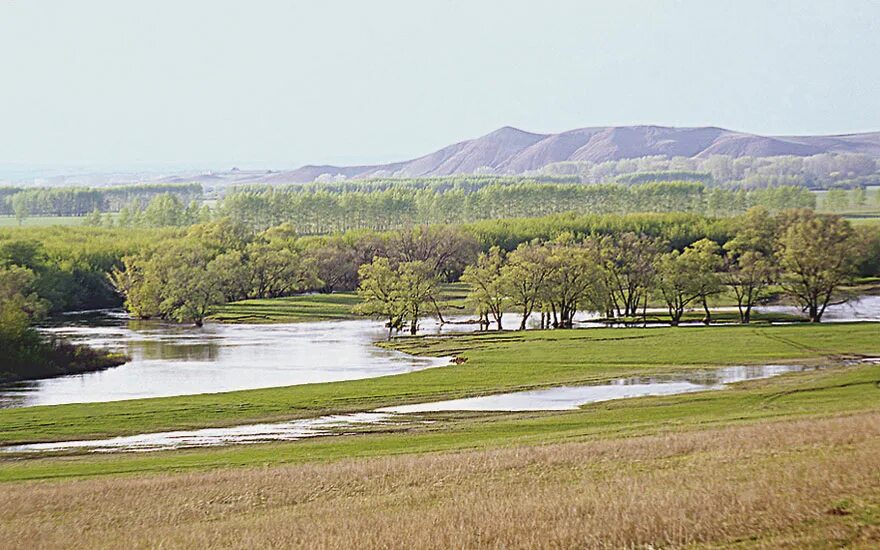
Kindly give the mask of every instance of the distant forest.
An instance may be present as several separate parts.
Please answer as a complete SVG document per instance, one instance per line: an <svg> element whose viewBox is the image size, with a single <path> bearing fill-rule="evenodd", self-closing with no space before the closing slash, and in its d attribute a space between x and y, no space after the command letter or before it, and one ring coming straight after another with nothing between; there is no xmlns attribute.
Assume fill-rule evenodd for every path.
<svg viewBox="0 0 880 550"><path fill-rule="evenodd" d="M147 184L91 188L67 187L40 188L0 187L0 215L15 216L21 221L30 216L84 217L84 224L135 227L186 226L225 216L258 230L285 223L301 234L323 234L357 229L388 230L415 224L464 223L487 219L542 216L559 213L606 214L687 212L716 217L738 215L757 205L775 211L790 208L816 208L816 195L811 190L828 189L819 206L832 211L845 211L850 203L859 207L876 202L870 187L880 184L877 161L863 154L824 154L807 157L735 158L717 155L705 158L649 157L599 163L571 162L553 164L530 176L469 175L423 178L336 179L305 184L240 186L228 188L219 200L207 200L199 183Z"/></svg>
<svg viewBox="0 0 880 550"><path fill-rule="evenodd" d="M157 195L172 194L182 201L187 202L202 199L202 186L196 183L183 183L179 184L143 184L94 188L78 187L0 187L0 215L14 215L20 218L31 216L84 216L95 211L102 212L118 212L126 207L144 208Z"/></svg>
<svg viewBox="0 0 880 550"><path fill-rule="evenodd" d="M677 180L700 181L708 185L741 188L760 188L781 185L798 185L813 189L850 188L880 185L880 165L875 158L862 154L834 154L829 153L810 156L734 157L723 155L713 155L705 157L677 157L653 156L595 163L586 161L552 163L533 174L543 176L573 176L583 183L594 183L614 181L625 183L638 183Z"/></svg>

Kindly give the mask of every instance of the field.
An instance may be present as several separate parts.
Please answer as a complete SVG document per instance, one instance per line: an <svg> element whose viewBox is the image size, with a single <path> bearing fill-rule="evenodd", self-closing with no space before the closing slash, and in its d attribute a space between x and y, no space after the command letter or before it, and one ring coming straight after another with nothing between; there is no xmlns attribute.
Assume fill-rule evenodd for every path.
<svg viewBox="0 0 880 550"><path fill-rule="evenodd" d="M4 485L1 497L0 537L7 548L60 547L192 548L197 547L263 548L291 547L334 548L606 547L771 548L836 547L873 548L880 542L880 412L819 419L769 422L636 437L437 454L426 454L193 473Z"/></svg>
<svg viewBox="0 0 880 550"><path fill-rule="evenodd" d="M541 331L394 340L393 347L424 354L457 354L465 363L413 373L369 380L187 397L0 411L0 432L4 441L50 439L298 416L552 384L597 381L637 373L647 374L730 364L803 362L830 368L737 384L728 390L605 402L557 413L447 413L431 416L434 422L400 430L380 426L360 434L301 441L168 452L3 459L0 463L0 537L6 547L207 547L260 548L294 546L331 548L566 547L875 547L880 540L880 364L852 361L862 355L880 355L877 325L869 324Z"/></svg>
<svg viewBox="0 0 880 550"><path fill-rule="evenodd" d="M37 216L25 218L21 224L14 216L0 216L0 228L21 226L26 227L64 226L68 226L83 225L84 217L69 216L71 217L49 216Z"/></svg>

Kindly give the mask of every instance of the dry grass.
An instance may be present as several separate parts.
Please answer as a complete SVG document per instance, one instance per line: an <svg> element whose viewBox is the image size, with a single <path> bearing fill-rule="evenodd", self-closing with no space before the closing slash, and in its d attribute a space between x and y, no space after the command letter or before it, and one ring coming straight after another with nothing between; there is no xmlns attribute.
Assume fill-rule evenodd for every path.
<svg viewBox="0 0 880 550"><path fill-rule="evenodd" d="M336 463L56 482L5 484L0 495L0 546L8 548L79 547L174 548L178 547L443 548L482 547L517 548L729 546L865 546L880 545L880 528L868 511L880 501L880 412L818 420L778 422L661 436L473 452L351 460Z"/></svg>

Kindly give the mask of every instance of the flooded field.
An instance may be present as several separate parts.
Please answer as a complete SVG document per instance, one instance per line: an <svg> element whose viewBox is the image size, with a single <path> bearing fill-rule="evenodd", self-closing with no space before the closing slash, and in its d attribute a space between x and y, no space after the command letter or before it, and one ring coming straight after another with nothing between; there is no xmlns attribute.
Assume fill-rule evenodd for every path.
<svg viewBox="0 0 880 550"><path fill-rule="evenodd" d="M590 403L647 396L673 395L698 391L719 390L732 383L769 377L816 368L796 365L762 365L729 367L654 378L628 378L615 380L607 384L584 386L566 386L461 399L383 408L368 412L343 415L334 415L275 423L256 424L194 430L150 433L104 439L52 442L0 447L0 452L9 453L70 452L76 451L95 452L137 452L277 441L293 441L313 437L348 434L368 426L395 426L399 429L412 423L407 414L452 411L495 411L499 412L571 410Z"/></svg>
<svg viewBox="0 0 880 550"><path fill-rule="evenodd" d="M448 364L448 358L417 357L373 346L375 342L387 338L387 332L380 321L357 320L268 324L207 324L201 328L150 321L129 320L124 313L106 311L66 316L44 332L89 345L125 353L132 359L122 366L98 372L0 386L0 408L107 401L219 392L356 379L403 373ZM863 296L850 302L830 306L823 320L830 322L853 321L880 321L880 296ZM433 318L424 319L420 325L420 334L435 334L477 331L478 325L467 323L468 316L456 316L449 319L454 322L442 325ZM590 312L580 312L576 319L578 328L604 327ZM756 311L798 314L797 308L785 306L763 306ZM517 314L506 314L503 323L504 329L516 329L520 323ZM529 325L535 327L538 321L536 316ZM664 391L653 385L651 391ZM660 322L647 326L666 326ZM638 391L634 386L626 391Z"/></svg>

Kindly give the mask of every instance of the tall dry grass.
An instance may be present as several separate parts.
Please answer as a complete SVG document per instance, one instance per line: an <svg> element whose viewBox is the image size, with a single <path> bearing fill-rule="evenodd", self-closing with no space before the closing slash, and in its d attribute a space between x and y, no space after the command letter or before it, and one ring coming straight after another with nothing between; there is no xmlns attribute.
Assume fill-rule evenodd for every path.
<svg viewBox="0 0 880 550"><path fill-rule="evenodd" d="M880 545L880 527L858 524L834 511L840 498L880 498L880 413L815 420L782 422L631 439L459 453L407 456L267 468L3 485L0 489L0 546L7 548L208 548L212 547L265 548L297 547L320 548L604 548L742 544L754 546L833 544Z"/></svg>

